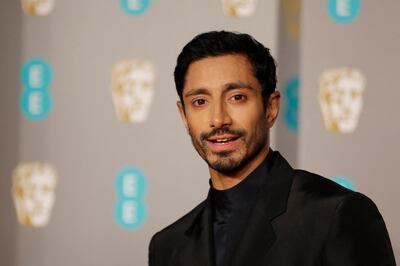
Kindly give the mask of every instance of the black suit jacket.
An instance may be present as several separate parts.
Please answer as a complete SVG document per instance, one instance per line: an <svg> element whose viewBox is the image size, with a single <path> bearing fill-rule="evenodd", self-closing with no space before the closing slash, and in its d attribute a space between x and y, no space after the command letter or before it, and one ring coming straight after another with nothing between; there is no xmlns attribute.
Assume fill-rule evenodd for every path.
<svg viewBox="0 0 400 266"><path fill-rule="evenodd" d="M359 193L348 190L327 179L305 171L292 169L286 161L278 152L273 152L272 164L264 185L258 196L257 202L250 216L240 242L236 246L235 252L231 255L231 266L256 266L260 265L277 266L312 266L316 265L355 266L361 266L396 265L389 237L382 217L374 203L367 197ZM210 196L190 212L176 222L154 235L149 245L149 266L197 266L214 265L211 216Z"/></svg>

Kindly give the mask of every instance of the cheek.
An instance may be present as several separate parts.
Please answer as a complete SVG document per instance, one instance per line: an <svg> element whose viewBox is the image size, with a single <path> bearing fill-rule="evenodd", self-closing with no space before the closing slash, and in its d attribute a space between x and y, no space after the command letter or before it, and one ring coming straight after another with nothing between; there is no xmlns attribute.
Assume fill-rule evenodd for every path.
<svg viewBox="0 0 400 266"><path fill-rule="evenodd" d="M191 112L190 110L186 112L186 121L188 126L191 130L191 131L195 133L196 132L198 133L203 131L207 131L209 126L207 111L205 111Z"/></svg>
<svg viewBox="0 0 400 266"><path fill-rule="evenodd" d="M199 127L199 126L195 124L195 125L191 123L188 123L188 132L192 138L196 139L200 139L200 135L203 131L202 132L202 128Z"/></svg>
<svg viewBox="0 0 400 266"><path fill-rule="evenodd" d="M235 110L232 110L231 115L232 121L233 119L233 124L238 126L234 126L236 127L241 127L247 131L251 131L260 126L259 123L263 121L266 122L266 115L264 110L262 106L259 106L251 105L246 108L239 108Z"/></svg>

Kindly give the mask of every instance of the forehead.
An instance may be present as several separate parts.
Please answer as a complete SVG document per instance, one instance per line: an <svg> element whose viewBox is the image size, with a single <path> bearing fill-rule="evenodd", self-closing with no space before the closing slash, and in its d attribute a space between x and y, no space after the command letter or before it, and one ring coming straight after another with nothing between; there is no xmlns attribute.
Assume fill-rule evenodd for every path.
<svg viewBox="0 0 400 266"><path fill-rule="evenodd" d="M248 59L245 55L237 54L226 55L211 57L207 57L196 61L190 64L185 77L185 85L182 91L195 88L217 88L233 82L240 82L248 84L255 87L260 87L259 83L253 73L252 66Z"/></svg>

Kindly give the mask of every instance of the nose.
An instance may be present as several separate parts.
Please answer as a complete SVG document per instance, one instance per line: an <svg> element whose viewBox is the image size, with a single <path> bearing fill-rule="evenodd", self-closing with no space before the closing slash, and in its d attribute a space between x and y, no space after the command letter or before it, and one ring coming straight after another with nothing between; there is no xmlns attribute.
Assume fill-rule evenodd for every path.
<svg viewBox="0 0 400 266"><path fill-rule="evenodd" d="M222 128L231 125L232 121L231 117L224 103L218 103L220 104L215 104L211 110L211 112L210 127L215 128Z"/></svg>

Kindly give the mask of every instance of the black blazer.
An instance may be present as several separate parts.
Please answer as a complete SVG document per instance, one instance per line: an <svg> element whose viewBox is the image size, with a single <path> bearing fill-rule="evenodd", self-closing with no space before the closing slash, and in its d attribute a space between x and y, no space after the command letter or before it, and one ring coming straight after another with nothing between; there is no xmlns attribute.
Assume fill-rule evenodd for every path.
<svg viewBox="0 0 400 266"><path fill-rule="evenodd" d="M293 170L283 157L277 152L273 152L272 167L266 178L265 184L258 196L257 202L251 214L241 240L236 246L235 252L231 256L231 266L256 266L260 265L273 266L312 266L316 265L355 266L389 266L396 265L389 237L382 217L374 203L364 195L344 188L329 180L314 174L300 170ZM149 248L149 266L197 266L214 265L211 219L210 196L179 220L159 232L152 237Z"/></svg>

